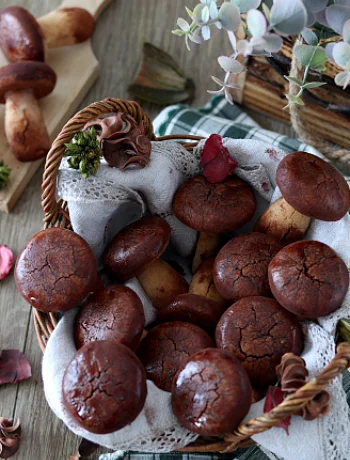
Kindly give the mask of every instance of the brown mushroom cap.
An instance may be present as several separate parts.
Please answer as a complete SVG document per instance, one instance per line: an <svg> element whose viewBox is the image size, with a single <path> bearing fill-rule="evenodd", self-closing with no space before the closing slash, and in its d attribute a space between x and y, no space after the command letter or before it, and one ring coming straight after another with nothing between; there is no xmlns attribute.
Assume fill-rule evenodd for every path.
<svg viewBox="0 0 350 460"><path fill-rule="evenodd" d="M256 207L256 201L254 193L251 187L245 182L237 177L233 176L219 183L211 183L203 176L197 176L184 183L176 192L173 203L173 210L176 217L182 222L188 226L198 231L220 233L232 231L238 229L246 223L253 217Z"/></svg>
<svg viewBox="0 0 350 460"><path fill-rule="evenodd" d="M320 158L307 152L295 152L286 156L280 163L277 169L276 176L277 183L285 200L294 208L299 212L307 216L326 221L335 221L340 219L345 216L350 206L350 192L349 187L343 176L332 166Z"/></svg>
<svg viewBox="0 0 350 460"><path fill-rule="evenodd" d="M123 229L113 238L106 251L104 257L104 264L107 270L114 274L119 280L124 281L139 275L141 273L156 260L159 258L166 248L170 239L170 225L163 219L156 216L150 216L139 220Z"/></svg>
<svg viewBox="0 0 350 460"><path fill-rule="evenodd" d="M28 90L32 90L37 99L43 98L52 92L55 86L57 77L54 71L46 64L42 62L30 61L23 61L6 65L0 69L0 103L5 103L6 93L13 91Z"/></svg>
<svg viewBox="0 0 350 460"><path fill-rule="evenodd" d="M17 6L12 6L4 9L0 13L0 45L6 57L10 62L23 61L44 61L44 45L42 32L35 18L24 8Z"/></svg>
<svg viewBox="0 0 350 460"><path fill-rule="evenodd" d="M95 21L92 15L85 9L77 7L61 8L57 12L65 15L65 19L67 26L67 30L72 31L76 44L84 41L91 37L94 29Z"/></svg>

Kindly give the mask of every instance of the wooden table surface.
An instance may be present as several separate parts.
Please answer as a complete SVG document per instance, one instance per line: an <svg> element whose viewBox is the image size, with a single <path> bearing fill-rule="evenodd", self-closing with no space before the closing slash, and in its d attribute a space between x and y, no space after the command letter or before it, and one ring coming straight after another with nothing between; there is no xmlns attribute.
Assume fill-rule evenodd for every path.
<svg viewBox="0 0 350 460"><path fill-rule="evenodd" d="M229 52L229 46L222 34L218 34L209 42L189 52L185 48L183 40L170 34L178 16L184 16L184 6L194 6L196 0L113 0L112 5L100 16L92 41L94 51L101 66L100 76L86 97L82 106L109 96L124 98L128 98L127 87L137 73L143 41L148 41L163 48L177 58L187 73L195 81L197 90L194 105L199 106L204 104L208 98L206 89L215 87L209 76L213 74L220 76L220 69L214 57ZM51 412L45 400L41 380L41 363L42 355L36 340L31 311L17 291L12 274L0 283L0 349L19 349L26 354L32 366L33 374L32 378L17 385L4 385L0 387L0 415L7 418L20 417L22 426L22 438L20 450L14 459L23 460L65 460L77 450L78 440ZM8 245L14 252L16 256L27 240L42 227L42 212L40 202L42 169L36 175L10 215L0 214L0 243ZM39 16L59 6L61 0L1 0L1 8L16 4L28 8L34 15ZM251 114L263 127L276 130L284 134L292 134L290 127L259 114ZM143 105L147 112L153 117L160 111L159 107ZM90 458L98 459L98 453Z"/></svg>

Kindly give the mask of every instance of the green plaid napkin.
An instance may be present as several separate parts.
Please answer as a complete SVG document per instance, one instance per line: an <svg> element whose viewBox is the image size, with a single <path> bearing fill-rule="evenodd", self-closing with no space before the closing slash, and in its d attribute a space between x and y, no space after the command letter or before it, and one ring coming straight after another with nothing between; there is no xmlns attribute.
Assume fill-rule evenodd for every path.
<svg viewBox="0 0 350 460"><path fill-rule="evenodd" d="M219 134L223 137L229 137L239 139L243 138L259 140L275 146L289 152L300 150L316 153L315 149L299 141L277 133L263 129L237 106L228 104L222 96L214 96L205 107L197 109L191 108L182 104L171 106L163 110L154 121L155 134L159 136L171 134L191 134L206 137L213 133ZM231 454L182 454L178 453L158 454L149 454L130 452L124 456L124 460L279 460L275 455L264 449L255 446L245 449L240 449ZM343 375L343 385L348 396L347 401L350 407L350 373L346 371ZM350 184L350 177L345 178Z"/></svg>

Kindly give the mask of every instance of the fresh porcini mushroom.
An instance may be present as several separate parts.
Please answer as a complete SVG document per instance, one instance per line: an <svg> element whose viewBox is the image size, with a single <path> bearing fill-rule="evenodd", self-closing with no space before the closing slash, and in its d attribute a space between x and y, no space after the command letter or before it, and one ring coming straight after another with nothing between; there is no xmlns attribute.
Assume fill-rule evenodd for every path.
<svg viewBox="0 0 350 460"><path fill-rule="evenodd" d="M86 40L92 35L94 27L94 20L90 13L84 9L78 8L62 8L51 12L37 20L24 8L17 6L13 6L5 9L0 12L0 45L7 59L11 62L32 60L45 61L45 49L75 44Z"/></svg>
<svg viewBox="0 0 350 460"><path fill-rule="evenodd" d="M286 156L279 164L276 174L276 180L283 198L273 203L270 207L261 217L255 226L255 230L271 234L279 238L282 243L288 244L302 238L307 231L311 218L327 221L336 221L345 216L350 206L350 192L348 184L343 177L333 166L316 156L306 152L295 152Z"/></svg>
<svg viewBox="0 0 350 460"><path fill-rule="evenodd" d="M137 276L145 292L153 304L155 308L161 308L171 303L178 295L188 292L188 284L184 278L167 263L159 259L162 254L168 245L170 238L170 225L163 219L156 216L148 216L124 228L113 238L104 255L104 265L106 269L117 277L121 281L125 281Z"/></svg>
<svg viewBox="0 0 350 460"><path fill-rule="evenodd" d="M0 68L0 103L5 103L5 131L7 139L14 154L18 160L23 162L36 160L46 155L50 147L50 141L41 110L38 103L38 99L45 97L53 91L56 83L56 74L49 66L42 62L28 61L26 62L16 62Z"/></svg>
<svg viewBox="0 0 350 460"><path fill-rule="evenodd" d="M192 264L192 273L195 274L204 260L209 259L207 258L215 257L219 249L220 241L220 234L211 232L200 232L198 238L194 256Z"/></svg>

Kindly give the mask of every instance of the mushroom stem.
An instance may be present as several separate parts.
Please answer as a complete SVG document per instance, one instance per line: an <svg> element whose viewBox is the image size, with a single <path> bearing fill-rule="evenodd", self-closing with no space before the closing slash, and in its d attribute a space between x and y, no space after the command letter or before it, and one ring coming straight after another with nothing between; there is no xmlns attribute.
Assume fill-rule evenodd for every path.
<svg viewBox="0 0 350 460"><path fill-rule="evenodd" d="M280 198L270 205L270 206L261 216L254 226L254 231L268 234L277 238L283 245L287 245L303 238L311 222L311 218L300 213L287 203L284 198Z"/></svg>
<svg viewBox="0 0 350 460"><path fill-rule="evenodd" d="M13 152L18 160L24 162L36 160L45 156L49 149L51 144L39 104L32 90L28 89L22 89L24 90L12 91L7 92L5 96L6 101L5 112L5 130L7 138Z"/></svg>
<svg viewBox="0 0 350 460"><path fill-rule="evenodd" d="M155 308L159 309L170 304L177 296L188 292L188 283L182 276L167 263L158 259L145 269L138 277L138 279L142 286L146 294Z"/></svg>
<svg viewBox="0 0 350 460"><path fill-rule="evenodd" d="M87 40L92 34L94 26L94 20L89 12L81 8L60 8L62 9L55 10L38 19L37 21L43 33L45 41L45 45L49 48L71 45Z"/></svg>
<svg viewBox="0 0 350 460"><path fill-rule="evenodd" d="M199 267L204 260L213 257L215 257L219 249L220 241L220 234L216 233L208 232L200 232L198 238L194 257L192 265L192 273L196 273Z"/></svg>

